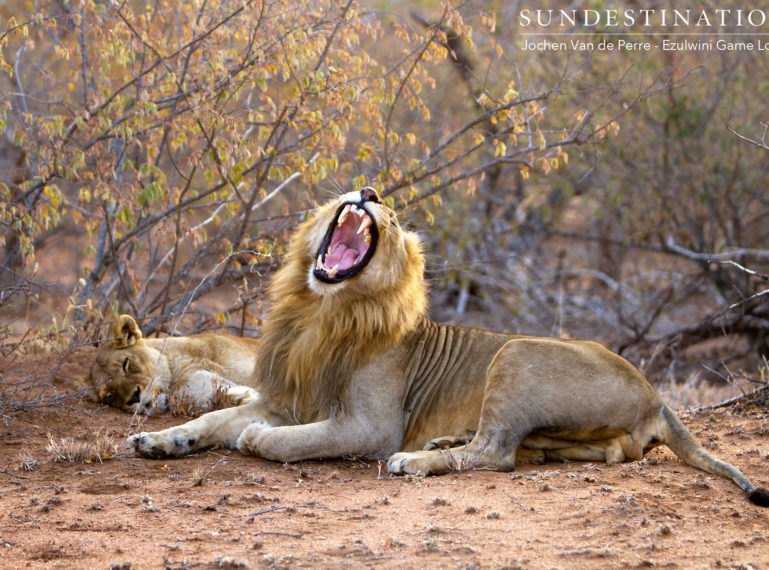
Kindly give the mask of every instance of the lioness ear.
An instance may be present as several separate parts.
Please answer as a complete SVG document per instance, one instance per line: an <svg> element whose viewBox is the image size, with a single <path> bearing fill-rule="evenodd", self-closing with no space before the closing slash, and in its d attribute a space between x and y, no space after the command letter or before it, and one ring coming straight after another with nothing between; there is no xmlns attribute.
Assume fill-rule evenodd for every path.
<svg viewBox="0 0 769 570"><path fill-rule="evenodd" d="M124 314L118 317L113 325L113 348L126 348L134 345L143 336L141 330L134 319L130 315Z"/></svg>

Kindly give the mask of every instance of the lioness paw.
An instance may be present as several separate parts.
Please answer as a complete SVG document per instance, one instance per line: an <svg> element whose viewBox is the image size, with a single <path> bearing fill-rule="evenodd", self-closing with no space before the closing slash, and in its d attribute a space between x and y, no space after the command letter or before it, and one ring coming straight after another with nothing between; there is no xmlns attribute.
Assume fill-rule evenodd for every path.
<svg viewBox="0 0 769 570"><path fill-rule="evenodd" d="M232 386L227 389L227 398L230 405L235 406L240 406L248 403L257 401L261 399L261 395L254 389L244 386Z"/></svg>

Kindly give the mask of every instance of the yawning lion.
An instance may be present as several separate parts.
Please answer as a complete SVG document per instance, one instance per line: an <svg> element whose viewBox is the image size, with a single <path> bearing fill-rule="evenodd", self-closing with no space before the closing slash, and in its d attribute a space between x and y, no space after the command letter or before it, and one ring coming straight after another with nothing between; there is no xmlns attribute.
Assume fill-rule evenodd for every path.
<svg viewBox="0 0 769 570"><path fill-rule="evenodd" d="M401 228L394 212L385 206L375 191L368 188L351 192L322 207L296 231L281 269L276 273L271 286L273 306L263 328L252 385L263 395L259 400L240 407L217 411L164 431L133 435L129 442L139 454L150 457L179 456L214 445L237 447L241 452L283 462L354 455L386 459L391 473L438 474L464 467L512 470L521 448L548 460L620 461L637 460L656 445L666 444L689 465L731 479L758 505L769 506L769 491L754 486L739 470L706 452L632 364L597 343L501 334L434 323L426 319L426 288L423 276L424 261L417 235Z"/></svg>

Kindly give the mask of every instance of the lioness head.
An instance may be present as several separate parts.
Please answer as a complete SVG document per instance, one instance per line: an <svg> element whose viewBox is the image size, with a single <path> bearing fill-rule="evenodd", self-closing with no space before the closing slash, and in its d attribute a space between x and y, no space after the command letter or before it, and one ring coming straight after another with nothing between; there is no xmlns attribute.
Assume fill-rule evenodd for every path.
<svg viewBox="0 0 769 570"><path fill-rule="evenodd" d="M168 401L163 389L165 382L161 379L169 377L167 362L160 355L158 351L148 347L140 328L130 315L120 315L113 325L112 333L114 338L101 345L86 382L92 387L94 396L97 400L131 413L138 412L167 411ZM154 375L155 380L150 382Z"/></svg>

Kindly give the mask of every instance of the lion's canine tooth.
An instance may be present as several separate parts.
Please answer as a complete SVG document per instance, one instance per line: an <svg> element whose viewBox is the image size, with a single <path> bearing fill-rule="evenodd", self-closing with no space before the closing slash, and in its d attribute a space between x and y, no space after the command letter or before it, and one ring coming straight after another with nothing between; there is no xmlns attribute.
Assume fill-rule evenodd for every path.
<svg viewBox="0 0 769 570"><path fill-rule="evenodd" d="M358 235L365 230L372 224L371 220L372 219L367 216L362 220L357 232L356 231L356 235Z"/></svg>
<svg viewBox="0 0 769 570"><path fill-rule="evenodd" d="M337 263L334 267L327 271L327 273L328 277L333 278L337 272L338 270L339 265Z"/></svg>
<svg viewBox="0 0 769 570"><path fill-rule="evenodd" d="M351 209L351 205L347 204L343 209L339 217L338 218L338 225L342 225L347 216Z"/></svg>
<svg viewBox="0 0 769 570"><path fill-rule="evenodd" d="M319 255L316 263L315 269L318 270L322 269L323 266L322 257L323 256Z"/></svg>

